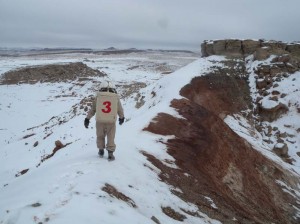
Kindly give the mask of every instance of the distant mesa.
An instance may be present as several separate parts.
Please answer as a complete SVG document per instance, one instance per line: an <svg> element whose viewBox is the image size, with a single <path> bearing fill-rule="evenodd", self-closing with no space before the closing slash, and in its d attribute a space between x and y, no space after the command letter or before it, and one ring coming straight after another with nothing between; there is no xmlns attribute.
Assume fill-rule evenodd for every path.
<svg viewBox="0 0 300 224"><path fill-rule="evenodd" d="M34 56L40 55L55 54L74 53L89 53L94 52L94 50L90 48L67 48L61 47L63 48L0 48L0 57L3 56L12 56L14 57L25 56L36 55Z"/></svg>
<svg viewBox="0 0 300 224"><path fill-rule="evenodd" d="M41 50L48 51L92 51L92 49L90 48L44 48ZM33 51L35 50L39 51L41 49L32 49Z"/></svg>
<svg viewBox="0 0 300 224"><path fill-rule="evenodd" d="M110 47L103 50L106 51L140 51L142 50L132 47L133 48L129 48L119 49L114 47Z"/></svg>
<svg viewBox="0 0 300 224"><path fill-rule="evenodd" d="M100 54L101 53L104 55L119 54L127 54L139 52L144 52L144 50L140 50L135 48L123 49L117 49L113 47L109 47L111 48L108 48L102 51L102 53L100 50Z"/></svg>
<svg viewBox="0 0 300 224"><path fill-rule="evenodd" d="M108 51L112 51L117 50L117 49L113 47L110 47L103 50Z"/></svg>
<svg viewBox="0 0 300 224"><path fill-rule="evenodd" d="M146 49L146 50L134 48L135 47L124 49L118 49L114 47L110 47L103 50L106 55L108 53L106 52L112 53L116 53L120 54L124 53L141 52L156 52L154 51L161 52L166 52L183 53L194 53L193 51L185 50L181 50L163 49Z"/></svg>

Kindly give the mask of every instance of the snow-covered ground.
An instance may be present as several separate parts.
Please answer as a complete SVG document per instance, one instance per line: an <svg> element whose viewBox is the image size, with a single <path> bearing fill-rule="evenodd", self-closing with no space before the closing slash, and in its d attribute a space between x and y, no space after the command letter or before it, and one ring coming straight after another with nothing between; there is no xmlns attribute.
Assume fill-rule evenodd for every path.
<svg viewBox="0 0 300 224"><path fill-rule="evenodd" d="M83 127L84 113L74 117L69 116L70 108L86 96L93 94L90 88L96 84L90 81L83 86L77 86L72 83L57 83L53 84L45 83L4 86L0 86L1 101L0 110L1 123L0 128L0 223L144 223L154 223L154 216L162 223L180 223L163 213L162 207L170 207L175 210L182 213L182 209L198 213L200 218L186 214L185 223L218 223L199 211L196 206L183 201L170 192L171 187L160 181L158 176L159 170L146 160L141 151L146 151L161 159L172 159L165 151L164 145L157 141L162 137L141 131L155 115L159 111L163 111L168 108L172 93L177 93L180 87L207 68L209 63L198 60L196 56L184 55L130 55L124 56L101 56L73 55L45 58L7 58L0 61L1 73L25 65L35 65L66 62L83 61L89 66L103 71L119 86L122 93L122 85L137 81L146 83L147 87L140 92L141 96L145 96L146 103L139 109L135 108L135 102L136 93L123 99L126 121L123 125L117 127L115 161L109 163L106 158L99 158L97 154L95 131L95 123L92 119L89 130ZM110 195L103 190L107 185L115 187L121 193L132 199L133 203L120 200ZM41 163L42 158L52 153L58 139L64 144L71 143L60 150L51 158ZM162 63L172 71L177 70L173 75L164 75L155 68ZM67 122L60 125L51 117L68 117ZM195 60L196 61L184 68L176 70ZM151 98L151 91L156 91L156 96ZM184 75L184 79L180 83L178 78ZM19 175L21 171L27 172L23 175Z"/></svg>
<svg viewBox="0 0 300 224"><path fill-rule="evenodd" d="M168 106L173 98L180 98L179 90L193 78L207 73L211 70L211 66L223 61L225 57L215 56L200 59L195 55L180 53L165 54L158 51L144 54L112 55L74 54L56 56L9 58L0 59L0 73L24 66L81 61L93 68L106 73L109 79L114 81L120 93L126 92L126 85L136 82L146 83L146 87L122 98L126 120L124 124L117 127L115 161L107 162L107 155L101 159L97 155L94 119L88 130L83 127L84 113L71 117L72 106L78 104L82 98L95 94L91 90L104 78L96 78L92 81L88 81L82 86L72 83L38 83L34 85L22 84L23 85L0 86L0 134L0 223L79 223L154 223L153 216L163 223L181 223L163 213L162 207L170 207L181 214L183 210L198 213L198 218L184 213L186 217L183 223L217 223L198 210L196 206L183 201L170 192L171 187L160 181L158 175L160 171L149 162L141 152L145 151L162 160L168 159L167 165L175 168L175 164L169 164L172 159L161 142L173 136L164 137L141 131L158 112L166 112L178 116L177 112ZM253 129L242 116L234 115L224 119L230 127L267 156L288 169L294 170L299 174L299 160L293 165L288 165L272 152L271 147L263 141L264 137ZM132 200L128 202L117 199L103 190L107 184L112 186ZM51 154L57 140L68 145L60 150L51 158L41 163L41 159L46 155ZM64 117L66 122L60 125L53 117ZM143 99L144 105L139 108L135 108L137 99ZM296 113L295 117L288 116L291 122L300 117ZM297 79L296 83L300 82L296 74L289 79ZM212 199L208 198L213 208L216 207ZM298 92L290 96L299 98ZM291 155L296 152L296 148L291 150ZM20 175L21 171L27 171L24 175ZM296 135L298 146L300 138ZM292 125L298 125L296 120ZM251 72L250 83L253 78Z"/></svg>

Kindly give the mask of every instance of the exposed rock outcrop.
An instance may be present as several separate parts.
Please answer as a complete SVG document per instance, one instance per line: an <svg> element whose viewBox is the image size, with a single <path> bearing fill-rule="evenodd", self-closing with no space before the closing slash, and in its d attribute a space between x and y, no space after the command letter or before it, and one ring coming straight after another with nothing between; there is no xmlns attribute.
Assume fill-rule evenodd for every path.
<svg viewBox="0 0 300 224"><path fill-rule="evenodd" d="M287 157L288 155L288 148L287 144L283 143L277 143L274 147L273 149L276 154L282 157Z"/></svg>
<svg viewBox="0 0 300 224"><path fill-rule="evenodd" d="M226 56L243 58L246 56L253 54L254 60L262 61L268 59L272 54L272 60L268 63L262 63L257 66L255 72L257 74L256 79L256 87L258 90L258 95L256 100L257 106L256 112L262 120L273 121L279 118L280 116L288 111L288 107L285 105L279 102L271 108L263 106L261 100L266 96L270 95L269 89L277 87L279 82L293 73L300 70L300 43L284 43L280 41L249 40L248 40L227 39L223 40L206 41L201 45L202 54L204 57L212 55L224 55ZM270 96L270 100L278 101L278 96ZM245 71L243 77L247 77L247 73ZM284 98L284 93L282 93L281 98ZM233 94L238 96L238 93ZM217 98L221 100L221 97ZM207 104L211 104L208 101Z"/></svg>
<svg viewBox="0 0 300 224"><path fill-rule="evenodd" d="M125 202L134 208L137 208L137 206L135 202L129 197L124 194L116 189L115 187L107 183L106 182L105 186L102 187L102 190L109 194L109 195Z"/></svg>
<svg viewBox="0 0 300 224"><path fill-rule="evenodd" d="M294 55L300 56L300 45L299 43L297 44L287 44L286 49L287 51Z"/></svg>
<svg viewBox="0 0 300 224"><path fill-rule="evenodd" d="M259 104L258 111L262 120L265 120L271 122L279 118L280 116L288 111L288 107L285 105L281 103L275 102L273 101L273 103L271 105ZM272 102L272 101L269 101L269 103Z"/></svg>
<svg viewBox="0 0 300 224"><path fill-rule="evenodd" d="M272 54L276 55L285 54L290 54L296 57L300 57L300 43L284 43L280 41L251 40L226 39L222 40L204 41L201 46L202 56L206 57L212 55L222 55L231 56L244 57L248 55L255 54L255 58L258 60L264 60L267 56Z"/></svg>
<svg viewBox="0 0 300 224"><path fill-rule="evenodd" d="M208 110L213 111L217 115L221 117L231 114L239 112L247 109L251 107L251 100L250 96L249 87L245 79L239 76L229 76L221 71L218 73L213 73L206 76L197 77L193 79L191 83L185 86L181 90L181 95L190 99L200 105L204 105ZM226 90L226 93L223 91Z"/></svg>
<svg viewBox="0 0 300 224"><path fill-rule="evenodd" d="M4 85L26 83L33 84L39 82L52 82L50 83L58 82L62 82L73 81L82 79L86 79L89 77L101 77L107 75L99 71L92 69L85 64L81 62L76 63L62 64L55 64L39 66L21 68L21 69L11 71L4 73L1 77L0 84L6 84Z"/></svg>
<svg viewBox="0 0 300 224"><path fill-rule="evenodd" d="M165 143L169 154L174 157L175 163L180 169L172 168L149 154L143 153L151 162L162 171L159 178L179 189L172 192L185 200L196 205L209 216L219 220L224 223L298 223L300 219L296 217L299 197L286 192L282 188L298 189L299 177L269 159L256 150L244 139L240 137L225 124L223 120L226 116L238 113L243 114L253 126L264 123L260 121L274 121L288 111L288 107L279 100L285 95L281 91L274 89L279 82L300 68L297 53L297 46L292 51L286 43L272 41L252 40L218 40L202 43L202 53L204 57L215 54L233 57L232 63L223 61L226 66L215 67L211 73L195 78L187 85L181 89L180 94L186 98L173 100L171 104L182 118L163 113L158 114L145 130L159 135L176 136ZM245 56L252 54L256 60L262 60L260 64L252 70L254 89L256 83L257 99L251 99L247 73ZM269 149L281 157L288 158L288 148L284 141L280 144L267 139L265 140L276 146ZM265 136L272 136L274 132L278 133L278 142L285 137L277 128L269 125L267 128L259 127L261 133ZM216 206L211 206L204 197L208 196ZM273 57L266 63L262 63L271 56ZM278 184L279 179L282 185Z"/></svg>
<svg viewBox="0 0 300 224"><path fill-rule="evenodd" d="M242 40L244 41L240 41L242 42L242 46L243 52L245 55L249 55L254 53L256 50L257 49L261 47L261 43L260 41L252 40Z"/></svg>
<svg viewBox="0 0 300 224"><path fill-rule="evenodd" d="M43 155L40 162L37 166L38 167L44 162L54 156L57 152L63 148L64 148L69 145L73 143L72 142L65 144L63 144L60 140L56 140L58 141L55 141L55 147L52 152L52 153L47 155Z"/></svg>
<svg viewBox="0 0 300 224"><path fill-rule="evenodd" d="M257 48L255 52L253 53L255 61L256 60L263 60L267 59L270 55L268 48Z"/></svg>

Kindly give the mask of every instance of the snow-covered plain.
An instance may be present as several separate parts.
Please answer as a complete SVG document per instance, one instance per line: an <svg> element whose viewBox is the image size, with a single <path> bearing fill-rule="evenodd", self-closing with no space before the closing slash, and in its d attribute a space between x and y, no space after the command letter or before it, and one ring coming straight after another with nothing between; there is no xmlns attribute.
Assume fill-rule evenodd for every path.
<svg viewBox="0 0 300 224"><path fill-rule="evenodd" d="M159 143L162 137L141 131L159 111L165 111L169 106L169 101L174 97L178 97L178 90L194 76L199 75L208 68L209 62L205 60L198 60L196 55L151 53L151 54L134 54L117 56L85 55L84 54L36 57L4 58L0 60L1 73L22 66L82 61L91 67L105 72L119 87L120 92L125 91L122 86L138 81L146 83L147 87L141 90L140 95L144 97L146 103L139 109L135 108L137 93L133 93L122 99L126 117L126 121L122 126L118 126L116 138L117 149L115 155L117 159L113 162L108 162L106 158L99 158L97 154L94 119L88 130L83 127L84 113L74 117L70 116L71 107L88 95L95 94L91 90L96 80L100 82L104 78L96 78L92 81L88 81L84 86L77 86L72 83L38 83L34 85L22 84L23 85L0 86L0 115L1 119L0 132L0 223L101 223L155 223L151 218L155 217L162 223L181 223L165 215L162 211L162 207L170 207L176 211L182 213L182 209L199 213L199 218L186 214L185 223L220 223L199 212L196 206L183 201L170 192L171 187L160 181L158 175L160 171L151 164L141 152L142 150L154 155L158 158L172 160L166 152L164 144ZM129 203L115 198L102 190L107 184L113 186L120 192L132 199L136 207ZM43 157L52 153L57 139L64 144L72 143L59 151L51 158L41 163ZM169 76L157 70L157 65L163 65L164 70L177 71ZM60 125L55 121L54 117L67 117L66 122ZM156 91L156 97L151 97L151 91ZM20 172L28 169L27 173L20 176ZM182 67L191 62L187 67ZM173 113L177 112L167 109Z"/></svg>

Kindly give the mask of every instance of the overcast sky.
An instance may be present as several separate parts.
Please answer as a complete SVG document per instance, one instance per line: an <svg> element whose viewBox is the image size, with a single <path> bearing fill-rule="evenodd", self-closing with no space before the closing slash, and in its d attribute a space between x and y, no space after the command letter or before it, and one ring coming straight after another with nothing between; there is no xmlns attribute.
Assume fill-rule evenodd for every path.
<svg viewBox="0 0 300 224"><path fill-rule="evenodd" d="M72 47L105 48L113 46L119 48L145 48L186 49L198 50L202 41L208 39L239 38L270 39L286 41L300 41L300 0L0 0L0 47Z"/></svg>

